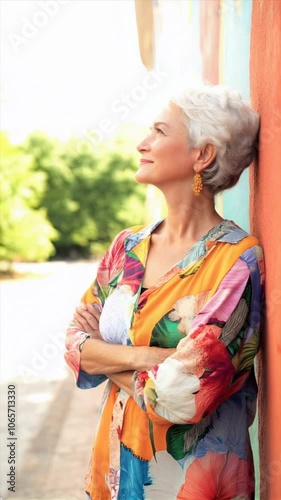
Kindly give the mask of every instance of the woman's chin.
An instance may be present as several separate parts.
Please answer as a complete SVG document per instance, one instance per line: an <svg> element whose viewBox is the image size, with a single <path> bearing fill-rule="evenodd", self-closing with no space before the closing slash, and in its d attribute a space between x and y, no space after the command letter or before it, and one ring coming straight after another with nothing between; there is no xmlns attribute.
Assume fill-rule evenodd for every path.
<svg viewBox="0 0 281 500"><path fill-rule="evenodd" d="M136 172L135 177L136 182L140 183L147 184L149 183L148 176L140 169Z"/></svg>

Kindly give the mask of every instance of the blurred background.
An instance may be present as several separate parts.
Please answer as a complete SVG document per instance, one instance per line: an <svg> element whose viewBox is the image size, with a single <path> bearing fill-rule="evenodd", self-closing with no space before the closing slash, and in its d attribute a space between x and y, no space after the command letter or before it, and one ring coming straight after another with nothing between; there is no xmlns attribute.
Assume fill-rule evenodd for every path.
<svg viewBox="0 0 281 500"><path fill-rule="evenodd" d="M169 91L180 82L201 79L234 87L261 112L262 120L258 163L242 176L237 186L217 198L216 203L220 213L259 237L267 254L267 280L270 323L264 316L268 337L267 350L262 344L258 375L260 387L259 413L251 430L251 435L257 474L257 499L281 500L281 457L277 438L267 428L275 429L281 415L279 399L274 396L265 403L265 372L270 364L267 380L276 380L280 375L280 362L276 356L280 318L281 290L281 264L276 264L276 254L281 253L281 236L276 229L281 220L280 205L281 174L277 166L280 158L281 114L280 92L281 0L1 0L1 178L0 220L1 396L1 474L0 497L18 499L76 500L84 498L82 485L91 451L103 388L86 391L76 390L73 378L63 360L65 329L82 294L94 278L99 259L115 235L124 227L153 221L163 214L162 198L153 188L136 185L135 178L138 162L136 146L147 131L153 117ZM7 404L8 385L15 385L17 397L16 442L16 491L8 491Z"/></svg>

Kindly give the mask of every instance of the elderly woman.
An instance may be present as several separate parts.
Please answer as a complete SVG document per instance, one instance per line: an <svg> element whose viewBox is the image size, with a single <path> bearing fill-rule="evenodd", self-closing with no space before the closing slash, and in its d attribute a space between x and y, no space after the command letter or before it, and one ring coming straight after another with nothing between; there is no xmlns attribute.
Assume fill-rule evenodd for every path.
<svg viewBox="0 0 281 500"><path fill-rule="evenodd" d="M215 86L203 86L171 99L152 125L149 133L137 148L141 156L136 178L139 183L152 184L163 192L167 205L167 217L147 227L132 227L118 234L100 263L95 281L85 293L68 331L66 360L75 373L78 387L85 389L94 387L108 379L101 410L101 416L85 486L86 491L92 500L174 500L209 500L252 499L254 490L254 472L248 430L255 413L256 387L252 362L258 350L261 316L263 269L262 251L257 241L233 222L222 218L215 210L213 195L236 184L242 171L250 164L254 156L259 122L257 114L234 92Z"/></svg>

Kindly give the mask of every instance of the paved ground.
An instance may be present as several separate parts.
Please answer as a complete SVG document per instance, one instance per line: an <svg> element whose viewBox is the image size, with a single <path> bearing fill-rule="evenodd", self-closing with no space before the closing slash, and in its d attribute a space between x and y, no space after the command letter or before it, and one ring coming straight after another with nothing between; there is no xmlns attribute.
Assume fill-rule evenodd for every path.
<svg viewBox="0 0 281 500"><path fill-rule="evenodd" d="M63 358L63 340L65 327L71 317L74 308L84 290L90 283L96 271L95 263L82 262L76 264L54 263L28 267L40 277L1 283L1 388L1 421L0 425L1 451L0 461L1 471L0 496L4 499L25 500L81 500L85 498L82 487L84 477L90 456L98 415L99 404L104 387L94 390L82 391L76 388L72 375L66 367ZM8 447L7 410L7 388L8 384L15 384L17 393L16 454L16 493L7 491L7 474L10 469L8 462Z"/></svg>
<svg viewBox="0 0 281 500"><path fill-rule="evenodd" d="M74 388L72 377L63 381L47 383L45 389L51 393L52 397L48 404L32 403L36 390L42 391L42 387L34 387L18 384L18 407L19 415L17 429L17 445L26 449L20 451L21 458L17 460L16 493L10 492L8 496L5 483L1 485L2 497L17 500L27 499L32 500L79 500L85 498L82 488L83 481L90 456L98 414L98 410L102 389L97 390L83 391ZM7 458L2 465L1 479L7 472Z"/></svg>

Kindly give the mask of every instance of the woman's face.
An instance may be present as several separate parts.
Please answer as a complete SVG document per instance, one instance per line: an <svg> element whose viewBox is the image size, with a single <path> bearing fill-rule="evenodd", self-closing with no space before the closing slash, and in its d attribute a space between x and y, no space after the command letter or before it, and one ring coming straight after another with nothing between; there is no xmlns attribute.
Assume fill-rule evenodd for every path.
<svg viewBox="0 0 281 500"><path fill-rule="evenodd" d="M140 166L136 174L136 180L141 183L152 184L159 187L169 184L192 179L194 174L193 168L196 158L196 150L188 145L187 129L184 120L184 115L182 111L174 105L170 105L161 112L151 127L150 132L136 148L141 153Z"/></svg>

